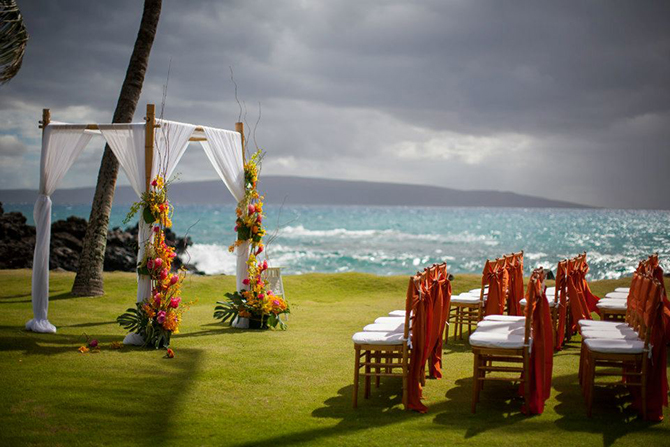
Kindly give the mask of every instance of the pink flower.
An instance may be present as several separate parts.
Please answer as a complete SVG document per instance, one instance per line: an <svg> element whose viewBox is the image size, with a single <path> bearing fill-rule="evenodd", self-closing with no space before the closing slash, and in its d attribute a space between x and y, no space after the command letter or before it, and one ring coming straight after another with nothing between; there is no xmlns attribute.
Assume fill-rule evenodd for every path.
<svg viewBox="0 0 670 447"><path fill-rule="evenodd" d="M248 278L244 278L246 279L243 279L242 283L244 284L242 285L249 285L250 282Z"/></svg>
<svg viewBox="0 0 670 447"><path fill-rule="evenodd" d="M155 178L151 183L152 186L156 187L157 185L157 181Z"/></svg>
<svg viewBox="0 0 670 447"><path fill-rule="evenodd" d="M157 233L161 230L160 229L158 226L154 226L153 228L153 232L156 233Z"/></svg>
<svg viewBox="0 0 670 447"><path fill-rule="evenodd" d="M156 320L160 324L164 323L166 316L166 312L161 310L161 311L158 312Z"/></svg>
<svg viewBox="0 0 670 447"><path fill-rule="evenodd" d="M257 250L256 255L258 255L262 253L264 249L263 246L259 246Z"/></svg>
<svg viewBox="0 0 670 447"><path fill-rule="evenodd" d="M262 293L261 292L258 296L258 298L262 300L264 298L264 294Z"/></svg>
<svg viewBox="0 0 670 447"><path fill-rule="evenodd" d="M163 262L164 261L160 258L156 258L154 262L155 266L158 268L160 268L162 266Z"/></svg>
<svg viewBox="0 0 670 447"><path fill-rule="evenodd" d="M237 224L234 228L234 231L237 232L238 231L238 227Z"/></svg>
<svg viewBox="0 0 670 447"><path fill-rule="evenodd" d="M273 295L273 293L270 289L269 291L268 289L267 294L269 296Z"/></svg>
<svg viewBox="0 0 670 447"><path fill-rule="evenodd" d="M250 215L254 213L255 213L255 206L251 204L248 207L248 214Z"/></svg>
<svg viewBox="0 0 670 447"><path fill-rule="evenodd" d="M172 298L169 304L170 307L173 308L177 308L179 305L181 301L181 298L179 297L176 297Z"/></svg>
<svg viewBox="0 0 670 447"><path fill-rule="evenodd" d="M281 306L279 305L281 304L279 300L273 300L273 305L277 306Z"/></svg>
<svg viewBox="0 0 670 447"><path fill-rule="evenodd" d="M267 270L268 269L268 265L267 261L264 261L263 264L263 270Z"/></svg>
<svg viewBox="0 0 670 447"><path fill-rule="evenodd" d="M93 339L88 342L90 348L96 348L98 345L98 341L97 339Z"/></svg>
<svg viewBox="0 0 670 447"><path fill-rule="evenodd" d="M167 269L163 269L160 273L160 278L161 280L165 280L169 275L169 271Z"/></svg>
<svg viewBox="0 0 670 447"><path fill-rule="evenodd" d="M264 287L264 283L261 279L260 281L259 279L258 284L261 288Z"/></svg>
<svg viewBox="0 0 670 447"><path fill-rule="evenodd" d="M147 262L147 268L150 270L154 268L154 261L150 259Z"/></svg>
<svg viewBox="0 0 670 447"><path fill-rule="evenodd" d="M260 223L262 222L262 215L259 214L257 217L257 222Z"/></svg>
<svg viewBox="0 0 670 447"><path fill-rule="evenodd" d="M158 307L160 306L161 298L160 294L156 293L153 298L154 300L154 304L157 308Z"/></svg>
<svg viewBox="0 0 670 447"><path fill-rule="evenodd" d="M171 252L169 256L171 258L172 258L176 257L176 253L175 252Z"/></svg>
<svg viewBox="0 0 670 447"><path fill-rule="evenodd" d="M175 284L177 283L179 279L178 275L174 274L170 279L170 283L174 285Z"/></svg>

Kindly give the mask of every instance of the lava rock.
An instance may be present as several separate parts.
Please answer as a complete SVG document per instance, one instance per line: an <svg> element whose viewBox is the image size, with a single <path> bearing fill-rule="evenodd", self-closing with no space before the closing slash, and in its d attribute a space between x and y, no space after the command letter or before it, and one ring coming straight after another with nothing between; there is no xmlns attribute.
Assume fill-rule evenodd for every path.
<svg viewBox="0 0 670 447"><path fill-rule="evenodd" d="M25 216L17 212L5 213L0 202L0 269L32 268L35 240L35 227L27 225ZM49 268L53 270L58 269L76 272L87 226L87 220L72 216L66 219L54 222L51 229L51 238ZM138 242L137 241L138 225L124 229L116 227L108 231L103 270L108 271L136 271ZM176 247L177 257L172 261L175 270L183 266L193 273L201 273L192 265L184 264L181 257L193 243L191 237L179 238L168 228L165 232L167 244Z"/></svg>

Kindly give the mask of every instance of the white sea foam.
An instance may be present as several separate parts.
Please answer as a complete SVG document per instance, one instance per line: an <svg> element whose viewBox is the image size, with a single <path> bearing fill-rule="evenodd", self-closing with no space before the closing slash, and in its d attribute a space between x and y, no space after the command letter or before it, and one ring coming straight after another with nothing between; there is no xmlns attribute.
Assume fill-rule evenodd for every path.
<svg viewBox="0 0 670 447"><path fill-rule="evenodd" d="M236 268L236 258L235 254L229 252L227 247L215 244L195 244L187 250L191 257L191 262L201 271L207 274L222 274L230 275L235 274Z"/></svg>

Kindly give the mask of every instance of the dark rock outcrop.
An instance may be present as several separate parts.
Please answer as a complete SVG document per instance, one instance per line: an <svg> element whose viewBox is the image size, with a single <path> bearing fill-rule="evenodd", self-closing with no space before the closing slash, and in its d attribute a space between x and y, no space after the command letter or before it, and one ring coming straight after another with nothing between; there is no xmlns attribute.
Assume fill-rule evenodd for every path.
<svg viewBox="0 0 670 447"><path fill-rule="evenodd" d="M0 269L32 268L33 256L35 241L35 228L26 224L26 217L17 212L5 213L0 202ZM72 216L66 219L54 222L51 228L50 269L61 269L69 271L76 271L82 247L82 241L86 231L87 221L82 218ZM104 265L104 271L135 271L136 267L138 225L124 229L116 227L108 231ZM177 256L172 264L175 269L184 266L190 271L199 273L195 267L184 263L181 257L193 243L191 237L179 238L168 228L165 233L167 243L176 248Z"/></svg>

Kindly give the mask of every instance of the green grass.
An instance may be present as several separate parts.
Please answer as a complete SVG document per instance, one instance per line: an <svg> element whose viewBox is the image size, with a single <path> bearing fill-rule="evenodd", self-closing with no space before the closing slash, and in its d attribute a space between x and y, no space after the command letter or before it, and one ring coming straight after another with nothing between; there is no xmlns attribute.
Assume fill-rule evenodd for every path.
<svg viewBox="0 0 670 447"><path fill-rule="evenodd" d="M181 333L173 337L174 360L163 359L164 352L127 347L117 351L108 349L109 342L123 340L124 333L114 319L135 301L135 275L123 273L106 274L106 296L95 298L77 298L69 295L73 274L52 272L49 318L59 328L56 335L28 333L22 327L31 316L30 271L0 271L0 445L354 445L557 445L664 445L670 438L670 426L667 421L655 424L641 421L625 406L625 393L604 389L597 391L593 417L589 420L577 380L579 341L575 340L555 356L552 395L542 416L523 417L514 387L505 383L487 385L475 415L470 414L472 355L466 342L450 342L444 349L444 379L426 383L425 395L430 411L424 415L401 410L398 380L388 379L354 410L351 406L353 367L352 334L377 317L403 306L406 277L379 277L363 274L318 274L285 277L285 285L293 311L287 332L234 330L211 319L215 302L234 287L234 277L195 277L187 279L185 296L199 301L186 313ZM476 287L479 280L475 275L458 275L453 284L454 294ZM96 354L80 354L76 349L84 343L84 333L101 341L103 350ZM597 295L628 284L628 280L594 282L592 288Z"/></svg>

